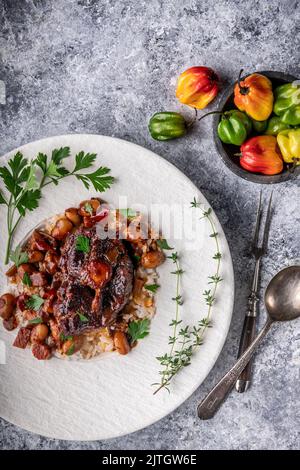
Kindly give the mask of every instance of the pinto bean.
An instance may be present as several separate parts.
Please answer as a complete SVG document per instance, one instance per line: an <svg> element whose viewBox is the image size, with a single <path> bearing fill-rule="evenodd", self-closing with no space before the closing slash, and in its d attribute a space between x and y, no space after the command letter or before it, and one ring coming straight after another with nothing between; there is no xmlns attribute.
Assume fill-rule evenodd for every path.
<svg viewBox="0 0 300 470"><path fill-rule="evenodd" d="M17 267L15 264L13 265L7 270L5 274L6 274L7 277L11 277L16 275L17 273Z"/></svg>
<svg viewBox="0 0 300 470"><path fill-rule="evenodd" d="M7 294L3 294L0 298L0 316L5 320L7 320L12 316L15 309L16 303L16 298L10 293L5 293Z"/></svg>
<svg viewBox="0 0 300 470"><path fill-rule="evenodd" d="M24 310L22 313L23 317L27 320L29 321L35 319L37 316L37 312L34 310Z"/></svg>
<svg viewBox="0 0 300 470"><path fill-rule="evenodd" d="M79 226L81 223L81 218L78 212L78 209L76 208L70 208L65 211L65 215L67 219L71 221L75 226Z"/></svg>
<svg viewBox="0 0 300 470"><path fill-rule="evenodd" d="M47 235L35 230L32 235L29 241L29 247L30 251L47 251L53 247L52 239L47 236Z"/></svg>
<svg viewBox="0 0 300 470"><path fill-rule="evenodd" d="M37 324L32 330L30 339L32 343L40 343L44 342L48 335L49 331L47 325L43 324Z"/></svg>
<svg viewBox="0 0 300 470"><path fill-rule="evenodd" d="M66 218L60 218L56 223L53 229L51 234L55 239L59 240L63 240L67 235L73 228L73 225L71 221Z"/></svg>
<svg viewBox="0 0 300 470"><path fill-rule="evenodd" d="M3 320L3 326L7 331L11 331L18 327L18 322L15 316L16 315L12 315L8 320Z"/></svg>
<svg viewBox="0 0 300 470"><path fill-rule="evenodd" d="M91 199L82 201L79 206L79 214L82 216L88 217L96 214L97 210L98 209L100 205L100 201L98 199L94 198Z"/></svg>
<svg viewBox="0 0 300 470"><path fill-rule="evenodd" d="M28 252L28 261L31 263L36 263L42 261L44 259L44 255L41 251L35 250Z"/></svg>
<svg viewBox="0 0 300 470"><path fill-rule="evenodd" d="M137 278L134 280L133 293L133 298L136 299L140 298L142 294L142 290L145 283L145 282L143 279Z"/></svg>
<svg viewBox="0 0 300 470"><path fill-rule="evenodd" d="M149 269L153 269L157 267L163 263L165 259L165 255L160 251L151 251L143 254L141 258L141 264L144 268Z"/></svg>
<svg viewBox="0 0 300 470"><path fill-rule="evenodd" d="M125 355L129 353L131 349L125 333L121 331L116 331L114 335L114 345L116 349L120 354Z"/></svg>
<svg viewBox="0 0 300 470"><path fill-rule="evenodd" d="M33 356L39 360L45 360L49 359L51 355L51 351L50 347L45 344L35 343L34 343L32 347L32 350Z"/></svg>
<svg viewBox="0 0 300 470"><path fill-rule="evenodd" d="M59 262L59 256L56 254L52 252L48 251L45 256L43 266L46 272L47 272L51 275L52 275L57 271L57 267Z"/></svg>
<svg viewBox="0 0 300 470"><path fill-rule="evenodd" d="M59 341L60 339L60 331L58 325L56 321L51 319L49 322L51 334L55 341Z"/></svg>

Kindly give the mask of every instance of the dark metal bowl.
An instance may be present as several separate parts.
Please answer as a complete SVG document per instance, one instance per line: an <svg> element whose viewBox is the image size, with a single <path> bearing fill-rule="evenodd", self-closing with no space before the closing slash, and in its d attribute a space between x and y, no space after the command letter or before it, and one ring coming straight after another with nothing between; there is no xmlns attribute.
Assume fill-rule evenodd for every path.
<svg viewBox="0 0 300 470"><path fill-rule="evenodd" d="M238 157L233 155L239 152L239 148L233 145L225 144L219 139L217 132L217 128L220 121L220 115L216 114L213 119L213 128L214 142L221 157L226 166L237 175L249 181L262 184L272 184L286 181L296 177L300 174L300 166L296 167L295 171L292 173L285 167L281 174L271 176L248 172L240 166ZM262 74L271 80L273 86L273 90L278 86L282 84L294 81L296 77L280 72L268 71L256 72ZM234 83L225 89L221 97L218 109L221 111L229 110L235 108L233 99L234 97L233 93ZM245 75L242 79L246 77Z"/></svg>

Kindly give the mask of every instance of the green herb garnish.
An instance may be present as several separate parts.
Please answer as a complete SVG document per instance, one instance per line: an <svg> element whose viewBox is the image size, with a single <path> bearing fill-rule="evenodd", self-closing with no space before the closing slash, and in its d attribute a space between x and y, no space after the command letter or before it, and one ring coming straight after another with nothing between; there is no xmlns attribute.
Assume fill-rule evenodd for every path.
<svg viewBox="0 0 300 470"><path fill-rule="evenodd" d="M73 354L75 349L75 347L74 342L67 351L66 354L69 356Z"/></svg>
<svg viewBox="0 0 300 470"><path fill-rule="evenodd" d="M143 338L149 334L150 320L148 319L142 319L144 320L134 321L129 323L128 329L128 333L131 338L131 342L133 343L138 340Z"/></svg>
<svg viewBox="0 0 300 470"><path fill-rule="evenodd" d="M89 320L85 315L80 312L77 312L77 314L79 317L82 323L83 322L88 322Z"/></svg>
<svg viewBox="0 0 300 470"><path fill-rule="evenodd" d="M135 255L134 253L133 258L136 263L137 265L141 259L141 256L140 256L136 254Z"/></svg>
<svg viewBox="0 0 300 470"><path fill-rule="evenodd" d="M15 250L11 252L10 257L10 259L18 268L21 264L26 263L27 263L29 258L27 253L23 251L20 245L18 245Z"/></svg>
<svg viewBox="0 0 300 470"><path fill-rule="evenodd" d="M28 273L26 272L25 272L22 279L23 284L27 286L31 286L32 284L32 282Z"/></svg>
<svg viewBox="0 0 300 470"><path fill-rule="evenodd" d="M65 333L61 332L60 336L60 340L64 342L65 341L69 340L73 340L73 336L69 336L69 335L67 336L63 334Z"/></svg>
<svg viewBox="0 0 300 470"><path fill-rule="evenodd" d="M125 217L130 220L130 219L134 219L137 215L137 212L134 210L130 208L125 208L127 209L119 209L119 212Z"/></svg>
<svg viewBox="0 0 300 470"><path fill-rule="evenodd" d="M79 235L76 239L76 244L75 246L76 250L81 252L88 253L90 250L90 239L84 235Z"/></svg>
<svg viewBox="0 0 300 470"><path fill-rule="evenodd" d="M33 319L28 321L29 324L38 324L43 323L43 321L41 317L37 317Z"/></svg>
<svg viewBox="0 0 300 470"><path fill-rule="evenodd" d="M93 209L90 203L85 203L84 208L85 211L91 215L93 215Z"/></svg>
<svg viewBox="0 0 300 470"><path fill-rule="evenodd" d="M157 240L156 241L157 245L162 249L167 250L172 250L173 248L169 246L167 241L165 240L167 239L159 239Z"/></svg>
<svg viewBox="0 0 300 470"><path fill-rule="evenodd" d="M157 284L152 284L150 285L144 285L144 288L149 291L155 293L157 292L157 290L160 286Z"/></svg>
<svg viewBox="0 0 300 470"><path fill-rule="evenodd" d="M57 185L61 179L69 176L73 176L83 183L87 190L92 185L96 191L102 192L109 188L115 179L109 175L110 170L105 167L99 167L94 172L88 173L82 173L82 170L89 168L94 164L96 158L96 154L92 154L81 151L75 157L75 167L70 171L63 166L64 160L70 157L70 147L61 147L63 148L53 150L50 159L45 153L39 153L36 158L29 161L21 152L17 152L9 161L7 166L0 167L0 178L3 182L7 192L6 196L0 189L0 204L7 205L7 225L8 239L6 248L5 263L6 265L10 257L11 246L14 233L21 220L26 214L27 211L32 211L39 206L39 202L42 196L42 189L49 184L53 184ZM16 255L12 254L14 260Z"/></svg>
<svg viewBox="0 0 300 470"><path fill-rule="evenodd" d="M26 306L29 310L33 310L38 311L44 303L44 299L42 299L39 295L35 294L33 294L26 302Z"/></svg>

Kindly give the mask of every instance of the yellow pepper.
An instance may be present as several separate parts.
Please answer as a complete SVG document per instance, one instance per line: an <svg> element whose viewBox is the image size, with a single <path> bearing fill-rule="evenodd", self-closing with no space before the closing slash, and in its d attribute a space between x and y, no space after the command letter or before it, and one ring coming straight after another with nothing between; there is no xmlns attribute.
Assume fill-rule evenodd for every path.
<svg viewBox="0 0 300 470"><path fill-rule="evenodd" d="M295 129L287 129L280 132L277 136L277 141L284 160L287 163L293 163L296 165L300 165L300 128Z"/></svg>

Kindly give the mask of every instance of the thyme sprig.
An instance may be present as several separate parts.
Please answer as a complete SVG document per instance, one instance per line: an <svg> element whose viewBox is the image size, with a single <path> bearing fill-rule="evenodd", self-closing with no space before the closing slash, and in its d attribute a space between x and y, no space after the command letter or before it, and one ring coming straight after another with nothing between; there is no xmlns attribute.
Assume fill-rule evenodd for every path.
<svg viewBox="0 0 300 470"><path fill-rule="evenodd" d="M175 295L172 299L175 303L175 317L168 326L172 327L172 332L169 338L169 342L170 348L169 352L156 358L162 367L160 373L161 379L159 383L153 384L158 386L154 393L155 394L163 388L169 391L169 387L172 379L181 369L190 365L192 356L197 349L203 344L205 331L212 326L211 316L212 312L212 308L216 298L217 287L222 280L220 273L221 260L222 256L220 249L218 235L211 215L212 211L211 207L205 211L198 202L194 199L191 204L191 208L196 208L202 210L202 215L201 219L207 219L211 228L211 232L210 237L214 239L216 247L216 251L212 258L216 261L216 270L214 274L208 277L208 282L209 288L202 293L207 307L206 316L195 325L178 326L183 324L180 318L180 306L183 305L183 298L180 289L180 281L181 277L184 272L180 266L178 252L173 252L169 257L176 266L176 270L171 272L176 276L176 282Z"/></svg>

